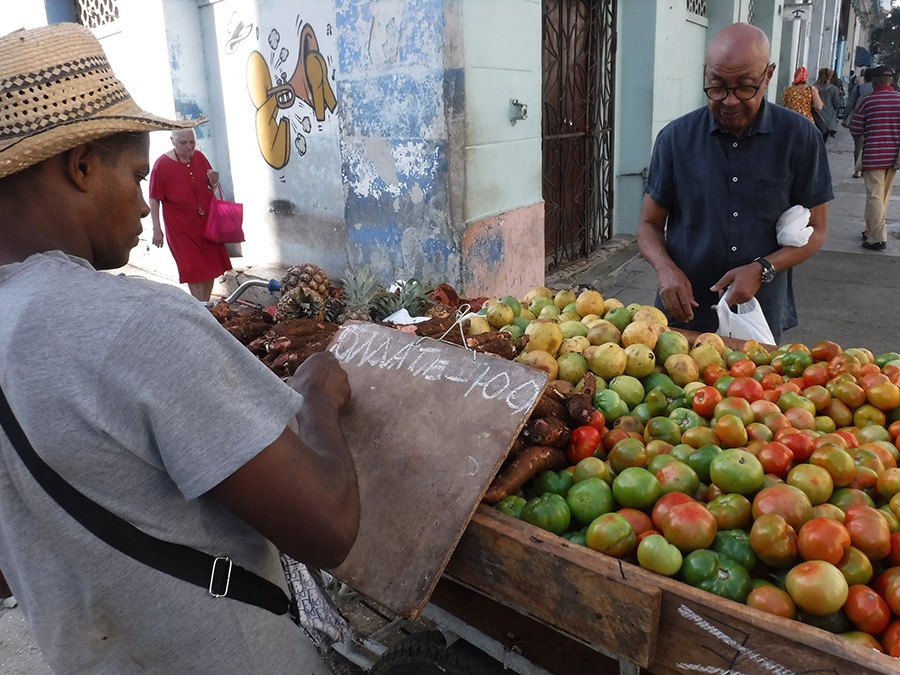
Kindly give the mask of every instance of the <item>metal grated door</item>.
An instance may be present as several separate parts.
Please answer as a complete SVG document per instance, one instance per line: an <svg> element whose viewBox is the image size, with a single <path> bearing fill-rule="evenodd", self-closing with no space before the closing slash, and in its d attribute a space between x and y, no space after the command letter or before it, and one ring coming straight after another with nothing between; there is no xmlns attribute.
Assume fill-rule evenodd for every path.
<svg viewBox="0 0 900 675"><path fill-rule="evenodd" d="M545 203L545 250L547 272L552 271L566 263L585 257L612 235L613 185L613 131L616 36L616 0L543 0L543 105L542 128L543 154L543 195Z"/></svg>

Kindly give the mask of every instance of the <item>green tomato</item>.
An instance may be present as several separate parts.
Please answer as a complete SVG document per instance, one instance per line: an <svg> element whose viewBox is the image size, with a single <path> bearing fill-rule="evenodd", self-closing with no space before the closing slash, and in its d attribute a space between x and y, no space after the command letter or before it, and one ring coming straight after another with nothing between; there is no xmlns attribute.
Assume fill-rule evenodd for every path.
<svg viewBox="0 0 900 675"><path fill-rule="evenodd" d="M746 450L738 448L729 448L715 455L709 465L709 474L711 481L725 493L734 493L746 495L756 492L762 484L766 473L761 463L753 454Z"/></svg>
<svg viewBox="0 0 900 675"><path fill-rule="evenodd" d="M624 507L639 509L651 508L662 494L662 488L656 476L645 468L632 466L625 469L614 478L612 488L613 495L618 503Z"/></svg>
<svg viewBox="0 0 900 675"><path fill-rule="evenodd" d="M681 569L681 578L685 583L728 599L743 603L752 588L752 581L748 570L729 557L707 549L698 549L688 554L684 559Z"/></svg>
<svg viewBox="0 0 900 675"><path fill-rule="evenodd" d="M603 389L595 393L594 398L594 407L603 413L608 426L618 418L629 413L628 405L622 399L617 392L610 389Z"/></svg>
<svg viewBox="0 0 900 675"><path fill-rule="evenodd" d="M496 509L509 515L515 518L520 518L522 509L526 503L526 501L523 497L516 495L509 495L495 504Z"/></svg>
<svg viewBox="0 0 900 675"><path fill-rule="evenodd" d="M733 381L734 377L730 375L724 375L715 382L713 386L721 393L723 397L728 397L728 389L730 385Z"/></svg>
<svg viewBox="0 0 900 675"><path fill-rule="evenodd" d="M552 493L546 493L541 496L530 499L524 506L521 513L521 519L544 530L560 535L568 529L571 522L571 513L565 498L558 494Z"/></svg>
<svg viewBox="0 0 900 675"><path fill-rule="evenodd" d="M813 364L813 358L811 354L803 350L797 349L798 350L788 351L782 356L781 365L783 374L789 377L801 377L805 368Z"/></svg>
<svg viewBox="0 0 900 675"><path fill-rule="evenodd" d="M566 501L572 515L577 522L583 525L589 525L594 519L603 514L612 511L614 506L613 494L609 485L602 479L598 477L590 477L574 484L568 491L566 495Z"/></svg>
<svg viewBox="0 0 900 675"><path fill-rule="evenodd" d="M701 482L708 484L710 483L710 466L714 457L723 451L718 445L707 444L702 446L689 455L685 461L697 474Z"/></svg>
<svg viewBox="0 0 900 675"><path fill-rule="evenodd" d="M677 547L671 544L661 534L651 534L642 539L637 548L637 556L639 564L644 568L666 576L673 576L678 573L682 566L683 556Z"/></svg>
<svg viewBox="0 0 900 675"><path fill-rule="evenodd" d="M681 407L671 411L668 415L670 419L676 423L682 434L688 429L699 426L709 426L709 423L700 415L690 408L685 407Z"/></svg>
<svg viewBox="0 0 900 675"><path fill-rule="evenodd" d="M526 492L529 497L538 497L546 493L553 493L564 497L574 483L574 478L571 472L567 470L553 471L548 470L544 472L536 478Z"/></svg>
<svg viewBox="0 0 900 675"><path fill-rule="evenodd" d="M586 537L586 527L576 531L570 531L563 534L562 537L575 544L582 546L587 546Z"/></svg>
<svg viewBox="0 0 900 675"><path fill-rule="evenodd" d="M751 546L749 533L745 530L739 529L732 529L728 530L719 530L716 534L711 549L721 555L729 557L749 571L753 570L757 563L757 558Z"/></svg>

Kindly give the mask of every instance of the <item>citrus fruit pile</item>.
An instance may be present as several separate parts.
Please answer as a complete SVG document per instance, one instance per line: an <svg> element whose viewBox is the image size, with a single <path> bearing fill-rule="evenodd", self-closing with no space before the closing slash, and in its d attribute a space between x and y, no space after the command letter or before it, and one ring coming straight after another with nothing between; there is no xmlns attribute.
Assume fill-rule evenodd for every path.
<svg viewBox="0 0 900 675"><path fill-rule="evenodd" d="M566 452L567 466L543 472L495 504L495 508L580 544L757 609L806 622L896 657L900 652L900 353L876 355L862 347L843 348L831 341L768 347L753 341L727 344L714 334L688 335L668 328L665 316L656 308L604 299L598 291L554 291L541 287L520 298L491 299L468 325L470 333L498 330L529 338L517 360L549 372L553 391L575 394L589 382L593 410L589 420L553 441Z"/></svg>

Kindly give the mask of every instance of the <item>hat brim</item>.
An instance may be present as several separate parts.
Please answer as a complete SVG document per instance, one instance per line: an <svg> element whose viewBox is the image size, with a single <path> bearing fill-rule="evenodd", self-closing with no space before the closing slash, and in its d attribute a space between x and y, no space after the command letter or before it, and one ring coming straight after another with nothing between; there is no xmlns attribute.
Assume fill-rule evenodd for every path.
<svg viewBox="0 0 900 675"><path fill-rule="evenodd" d="M98 115L86 120L79 119L60 122L36 134L23 136L19 139L14 138L0 144L0 178L16 173L79 145L121 133L128 133L173 130L192 128L206 122L206 118L179 121L167 119L139 109L134 114Z"/></svg>

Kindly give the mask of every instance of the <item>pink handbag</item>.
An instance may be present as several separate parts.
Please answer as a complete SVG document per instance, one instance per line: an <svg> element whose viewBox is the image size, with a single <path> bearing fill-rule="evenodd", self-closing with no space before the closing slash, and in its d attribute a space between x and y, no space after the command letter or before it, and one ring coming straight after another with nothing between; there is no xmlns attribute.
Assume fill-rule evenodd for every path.
<svg viewBox="0 0 900 675"><path fill-rule="evenodd" d="M221 186L219 186L210 203L203 235L207 240L217 243L239 243L245 241L242 225L243 215L243 204L224 200Z"/></svg>

